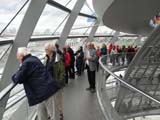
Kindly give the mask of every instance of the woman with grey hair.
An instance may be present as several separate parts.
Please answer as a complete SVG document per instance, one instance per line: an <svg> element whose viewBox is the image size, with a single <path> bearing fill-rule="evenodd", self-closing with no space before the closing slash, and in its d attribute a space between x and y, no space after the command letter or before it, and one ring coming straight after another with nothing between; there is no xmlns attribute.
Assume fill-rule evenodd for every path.
<svg viewBox="0 0 160 120"><path fill-rule="evenodd" d="M58 84L61 88L63 88L65 84L65 70L63 62L62 57L56 50L55 44L54 46L52 43L47 43L45 46L46 57L45 64L45 65L47 69L50 73L54 79ZM60 120L63 120L62 107L62 89L58 91L56 95L56 99L58 107L59 116Z"/></svg>

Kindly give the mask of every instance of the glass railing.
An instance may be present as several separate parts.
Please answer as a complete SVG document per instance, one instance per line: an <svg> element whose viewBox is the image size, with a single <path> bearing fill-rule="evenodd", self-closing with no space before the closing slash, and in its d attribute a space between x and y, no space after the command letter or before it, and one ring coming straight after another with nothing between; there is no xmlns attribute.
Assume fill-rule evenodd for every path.
<svg viewBox="0 0 160 120"><path fill-rule="evenodd" d="M1 120L9 120L14 119L18 120L22 119L27 120L31 120L36 117L36 107L29 107L28 104L26 97L25 92L22 85L17 85L13 83L10 84L4 89L0 92L0 103L6 95L10 94L9 100L7 102L6 109L5 107L5 112L3 116L3 119Z"/></svg>
<svg viewBox="0 0 160 120"><path fill-rule="evenodd" d="M6 105L5 111L3 115L3 119L1 120L12 120L10 119L19 120L23 120L21 119L28 120L35 120L37 117L37 108L36 106L30 107L29 107L25 92L24 87L23 89L23 85L18 84L14 84L12 81L7 87L0 92L0 102L2 102L2 101L5 97L5 96L9 95L9 98ZM58 110L57 106L55 107L56 113L55 118L57 119L55 120L59 120L58 116L59 114L58 115ZM42 62L44 58L44 57L38 56L41 60ZM57 104L56 98L54 98L55 100L55 104ZM35 50L34 53L35 54L37 55ZM40 54L43 55L43 52ZM31 47L30 45L29 47ZM38 51L37 53L39 53Z"/></svg>
<svg viewBox="0 0 160 120"><path fill-rule="evenodd" d="M13 90L12 87L14 87L14 84L11 83L10 85L0 92L0 99L3 99L4 96L10 93L10 97L7 103L6 109L5 109L6 111L4 115L4 120L9 120L11 118L15 118L13 119L19 120L20 118L23 114L19 114L22 112L25 113L23 117L21 118L25 117L28 119L26 120L31 120L29 119L30 117L28 116L33 116L35 117L35 114L33 115L32 112L32 110L34 114L35 112L36 114L36 110L37 109L28 107L28 104L25 95L25 93L22 86L16 86ZM42 57L44 52L44 43L48 42L53 41L54 37L52 39L52 36L49 40L49 38L35 38L31 39L32 43L31 41L29 45L27 46L33 50L30 52L34 53L35 56L39 55L39 57ZM7 52L4 52L6 53L1 55L3 55L2 60L4 59L7 54L11 45L9 47L5 48ZM109 86L113 85L114 86L118 83L114 82L112 83L108 83L108 87ZM119 65L116 61L114 65L117 66ZM107 65L112 66L112 63L107 62L110 63ZM127 60L126 60L124 65L128 64L127 63ZM78 39L79 36L78 36L73 39ZM114 95L112 98L115 100L115 99ZM41 40L38 42L36 41ZM4 67L3 65L2 69ZM21 110L24 109L23 111ZM38 45L38 49L37 47ZM11 90L11 94L10 92ZM19 115L21 116L18 116Z"/></svg>
<svg viewBox="0 0 160 120"><path fill-rule="evenodd" d="M148 90L146 87L146 91L141 90L137 88L137 86L127 82L123 79L126 69L129 65L125 55L125 62L123 65L121 57L118 58L118 62L117 63L116 58L114 62L111 56L111 55L107 55L100 58L99 62L102 68L98 73L97 90L97 94L99 103L102 111L106 119L107 120L111 120L109 119L116 120L123 120L130 119L139 120L134 118L141 116L143 116L152 115L158 113L160 102L158 99L147 93L150 92L155 92L153 91L147 91ZM120 95L125 91L126 96L122 99ZM120 106L122 107L118 109L117 110L119 104L124 104ZM121 56L120 54L115 54L115 56ZM153 87L151 83L150 87ZM118 100L123 100L123 103L122 101Z"/></svg>

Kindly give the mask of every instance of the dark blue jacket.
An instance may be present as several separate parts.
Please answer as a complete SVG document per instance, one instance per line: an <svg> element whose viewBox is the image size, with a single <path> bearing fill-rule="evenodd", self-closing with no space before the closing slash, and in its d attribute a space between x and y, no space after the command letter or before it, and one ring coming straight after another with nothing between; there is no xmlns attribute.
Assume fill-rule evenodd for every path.
<svg viewBox="0 0 160 120"><path fill-rule="evenodd" d="M100 51L101 55L107 55L107 49L105 48L101 48Z"/></svg>
<svg viewBox="0 0 160 120"><path fill-rule="evenodd" d="M28 97L29 106L32 106L37 104L45 100L54 94L59 88L52 78L51 76L44 66L38 58L33 56L29 54L24 57L22 61L22 64L19 69L12 77L13 82L17 84L17 83L25 85L24 86L24 88L26 93L27 99Z"/></svg>

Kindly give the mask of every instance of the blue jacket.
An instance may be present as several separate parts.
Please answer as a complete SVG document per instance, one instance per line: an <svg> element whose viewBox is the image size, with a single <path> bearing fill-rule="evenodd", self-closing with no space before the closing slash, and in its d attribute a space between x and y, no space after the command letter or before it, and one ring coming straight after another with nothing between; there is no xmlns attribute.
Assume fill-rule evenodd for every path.
<svg viewBox="0 0 160 120"><path fill-rule="evenodd" d="M38 58L33 56L29 54L29 55L24 56L23 61L22 59L22 64L19 69L12 77L13 82L17 84L17 83L25 85L24 86L24 88L26 93L27 99L28 97L29 106L32 106L37 104L45 100L54 94L59 88L52 78L51 76L44 66Z"/></svg>
<svg viewBox="0 0 160 120"><path fill-rule="evenodd" d="M107 55L107 49L105 48L101 48L100 51L101 55Z"/></svg>

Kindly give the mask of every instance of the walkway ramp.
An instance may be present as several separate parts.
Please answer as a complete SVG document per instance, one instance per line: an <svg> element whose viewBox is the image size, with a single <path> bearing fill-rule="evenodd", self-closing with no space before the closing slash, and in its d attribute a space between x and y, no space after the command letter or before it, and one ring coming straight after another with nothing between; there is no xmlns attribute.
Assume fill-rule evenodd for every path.
<svg viewBox="0 0 160 120"><path fill-rule="evenodd" d="M90 91L86 91L85 89L90 85L88 85L87 72L85 71L80 77L76 77L76 79L71 79L69 83L64 89L63 106L64 119L67 120L104 120L103 115L101 112L101 110L98 102L96 93L90 93Z"/></svg>

